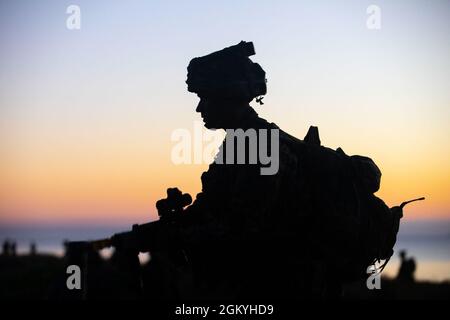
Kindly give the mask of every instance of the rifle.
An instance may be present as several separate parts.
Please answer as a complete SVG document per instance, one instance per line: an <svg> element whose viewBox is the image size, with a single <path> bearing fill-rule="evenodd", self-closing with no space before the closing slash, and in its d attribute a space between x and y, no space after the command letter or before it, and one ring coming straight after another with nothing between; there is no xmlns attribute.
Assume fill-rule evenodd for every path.
<svg viewBox="0 0 450 320"><path fill-rule="evenodd" d="M146 252L150 251L156 247L160 247L165 245L164 240L166 232L170 233L173 228L182 218L183 207L192 204L192 197L186 193L183 194L178 188L169 188L167 191L167 198L157 201L156 205L158 212L159 220L139 225L137 224L133 225L132 230L115 234L111 237L92 241L69 242L65 245L69 246L73 245L80 246L85 246L96 251L109 247L114 247L121 250L132 250L138 252Z"/></svg>
<svg viewBox="0 0 450 320"><path fill-rule="evenodd" d="M121 270L128 271L134 275L137 289L142 290L141 285L140 266L138 256L139 252L144 252L163 251L167 252L168 258L176 263L185 263L187 258L177 240L177 235L178 225L182 223L186 214L183 214L184 208L192 203L192 198L188 193L183 194L178 188L169 188L167 191L167 198L157 201L156 205L158 212L159 220L139 225L136 224L132 226L132 230L115 234L108 238L90 241L77 241L65 242L66 252L66 260L68 265L74 265L83 266L84 271L82 299L85 299L88 291L88 266L98 259L98 251L110 247L114 247L114 254L115 262Z"/></svg>

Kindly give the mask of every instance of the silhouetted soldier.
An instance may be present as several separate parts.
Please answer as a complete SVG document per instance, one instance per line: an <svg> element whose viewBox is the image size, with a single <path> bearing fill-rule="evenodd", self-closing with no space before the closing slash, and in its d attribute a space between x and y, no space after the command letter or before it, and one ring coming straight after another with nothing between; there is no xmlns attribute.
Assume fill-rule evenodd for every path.
<svg viewBox="0 0 450 320"><path fill-rule="evenodd" d="M15 257L17 253L16 250L17 246L16 248L17 245L15 241L14 241L10 243L10 255L14 257Z"/></svg>
<svg viewBox="0 0 450 320"><path fill-rule="evenodd" d="M252 144L245 143L245 164L227 163L228 154L231 150L235 159L240 148L235 144L228 150L229 131L219 151L222 161L215 161L202 176L202 192L198 194L194 203L186 209L186 222L179 235L185 245L196 275L208 296L215 292L220 296L268 297L289 298L302 296L335 297L340 295L342 282L367 278L366 267L382 260L388 261L392 255L403 207L406 203L391 209L373 194L380 188L381 171L369 157L349 156L340 148L333 150L322 146L317 127L311 127L303 140L297 139L260 117L249 104L253 99L262 104L262 97L266 92L265 71L248 57L255 54L252 43L242 42L237 45L191 60L188 69L188 91L196 93L200 99L196 111L200 113L207 128L242 129L245 133L256 129L257 135L256 145L260 156L260 142L267 142L268 148L278 162L277 171L264 176L261 169L267 165L258 157L256 163L250 161Z"/></svg>
<svg viewBox="0 0 450 320"><path fill-rule="evenodd" d="M238 144L231 144L232 150L228 150L229 132L220 149L221 161L215 161L202 176L202 192L198 194L194 203L185 209L182 222L175 230L167 230L167 239L155 244L153 251L163 248L165 241L173 242L177 238L192 267L197 296L207 298L240 297L260 297L293 298L302 296L335 297L340 295L342 282L365 278L367 266L379 260L391 257L402 209L391 212L382 200L372 194L379 189L381 172L370 158L359 156L347 156L342 149L332 150L321 146L317 128L311 127L303 141L291 136L260 117L249 104L254 98L262 104L260 96L266 93L265 73L261 67L247 58L255 53L252 43L242 43L191 61L188 67L188 90L197 94L200 99L196 111L200 113L208 129L242 129L244 133L253 130L257 132L256 141L246 140L245 147L239 151ZM277 171L263 175L261 169L268 166L258 157L256 162L249 162L252 146L260 148L263 138L266 143L278 162ZM245 149L245 163L236 165L237 154ZM233 163L226 161L235 158Z"/></svg>
<svg viewBox="0 0 450 320"><path fill-rule="evenodd" d="M4 240L4 241L2 245L2 255L7 256L11 255L10 254L10 243L8 239Z"/></svg>
<svg viewBox="0 0 450 320"><path fill-rule="evenodd" d="M414 275L416 268L416 263L414 258L413 257L409 258L407 258L407 254L406 250L402 250L399 254L400 258L400 265L397 277L397 280L404 282L414 282Z"/></svg>
<svg viewBox="0 0 450 320"><path fill-rule="evenodd" d="M35 256L37 252L36 242L35 244L35 242L31 242L30 247L30 255Z"/></svg>
<svg viewBox="0 0 450 320"><path fill-rule="evenodd" d="M343 282L367 278L367 267L382 260L388 261L392 255L403 207L411 200L391 209L374 194L380 187L381 171L369 157L349 156L340 148L334 150L322 146L317 127L311 127L303 141L293 137L260 117L249 104L253 99L262 104L262 97L266 92L265 71L248 57L255 53L252 43L242 42L237 45L191 60L188 69L188 91L196 93L200 99L196 111L200 113L208 129L228 129L216 159L202 175L202 189L193 204L184 209L192 200L175 188L168 189L168 197L157 202L160 221L134 226L131 231L91 243L95 246L107 243L123 253L119 262L124 262L130 272L137 276L137 253L150 251L153 257L144 273L144 296L155 297L157 293L145 290L153 283L166 288L173 286L175 292L165 291L165 297L180 298L259 298L339 297ZM179 287L192 288L183 292Z"/></svg>

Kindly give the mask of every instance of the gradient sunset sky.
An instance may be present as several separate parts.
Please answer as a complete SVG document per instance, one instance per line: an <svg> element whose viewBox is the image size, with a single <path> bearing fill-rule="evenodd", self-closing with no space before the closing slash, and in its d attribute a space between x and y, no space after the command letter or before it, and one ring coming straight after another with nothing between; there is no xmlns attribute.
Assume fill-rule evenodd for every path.
<svg viewBox="0 0 450 320"><path fill-rule="evenodd" d="M36 224L69 223L127 224L144 222L156 218L155 201L164 197L166 188L175 186L194 195L201 190L200 176L208 164L176 165L171 162L171 133L178 128L192 129L201 116L195 113L198 98L186 90L186 68L191 58L207 54L243 40L255 42L256 55L251 58L262 65L267 74L268 93L262 106L253 105L259 114L299 138L303 138L311 124L319 127L322 144L332 148L342 147L347 154L360 154L372 157L383 172L381 189L377 194L390 206L415 197L426 196L427 200L406 208L407 219L450 218L450 126L450 1L334 1L126 1L48 1L2 0L0 8L0 224ZM81 9L81 30L66 29L66 7L76 3ZM381 30L368 30L366 8L373 3L381 8Z"/></svg>

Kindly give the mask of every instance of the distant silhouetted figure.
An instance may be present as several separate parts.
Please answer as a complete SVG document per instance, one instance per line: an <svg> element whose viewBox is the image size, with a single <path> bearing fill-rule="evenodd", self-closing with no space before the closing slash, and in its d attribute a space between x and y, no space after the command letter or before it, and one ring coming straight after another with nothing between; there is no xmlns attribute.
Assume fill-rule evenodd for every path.
<svg viewBox="0 0 450 320"><path fill-rule="evenodd" d="M2 249L2 255L5 256L9 256L10 254L10 243L8 239L7 239L3 242Z"/></svg>
<svg viewBox="0 0 450 320"><path fill-rule="evenodd" d="M30 247L30 255L34 256L35 254L36 256L37 251L36 244L35 242L31 242Z"/></svg>
<svg viewBox="0 0 450 320"><path fill-rule="evenodd" d="M414 282L414 275L416 268L416 263L414 258L413 257L409 258L407 258L407 254L406 250L402 250L399 254L401 261L401 263L397 277L397 281L398 280L405 282Z"/></svg>
<svg viewBox="0 0 450 320"><path fill-rule="evenodd" d="M16 256L16 242L11 242L10 247L10 255L12 256Z"/></svg>

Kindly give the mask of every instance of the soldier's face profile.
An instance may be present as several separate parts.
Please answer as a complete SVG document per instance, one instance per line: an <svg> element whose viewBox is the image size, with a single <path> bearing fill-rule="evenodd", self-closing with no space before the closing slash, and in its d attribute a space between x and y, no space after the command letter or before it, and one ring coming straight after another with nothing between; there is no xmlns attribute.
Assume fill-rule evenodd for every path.
<svg viewBox="0 0 450 320"><path fill-rule="evenodd" d="M204 122L205 127L209 129L226 129L235 127L237 123L241 113L245 106L248 106L248 101L244 100L213 97L207 97L199 95L200 100L195 112L199 112Z"/></svg>
<svg viewBox="0 0 450 320"><path fill-rule="evenodd" d="M225 125L224 120L224 116L226 115L226 111L224 111L224 106L217 102L215 99L199 96L200 100L196 109L196 112L199 112L204 122L205 127L209 129L215 129L224 128Z"/></svg>

